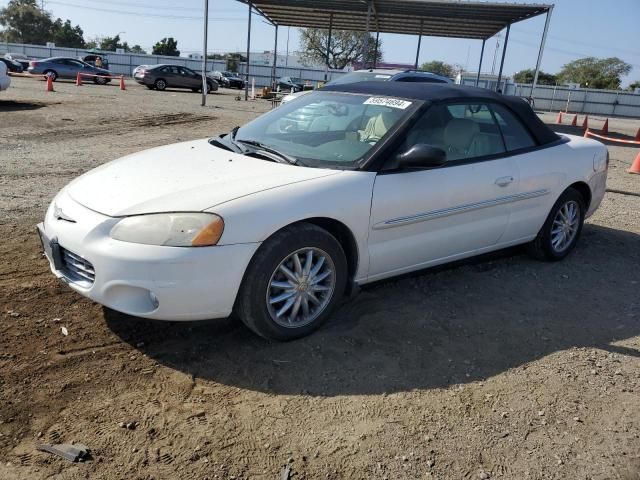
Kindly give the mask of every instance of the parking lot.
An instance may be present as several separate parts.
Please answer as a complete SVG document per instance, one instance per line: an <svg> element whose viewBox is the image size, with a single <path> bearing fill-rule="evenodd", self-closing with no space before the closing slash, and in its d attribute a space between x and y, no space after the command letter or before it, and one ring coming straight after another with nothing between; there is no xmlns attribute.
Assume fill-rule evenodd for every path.
<svg viewBox="0 0 640 480"><path fill-rule="evenodd" d="M314 335L291 343L269 343L232 320L185 323L152 322L107 312L54 279L41 255L35 228L54 194L73 178L105 162L146 148L220 134L270 109L269 101L237 101L238 90L222 90L208 97L208 107L200 108L200 96L189 91L152 91L128 81L127 88L55 82L55 93L46 93L43 81L14 78L11 87L0 95L0 381L0 478L203 479L279 479L284 465L290 465L292 478L583 479L639 479L640 467L640 177L625 173L639 149L610 145L609 187L623 193L608 193L599 211L586 224L577 250L561 263L538 263L517 248L367 286ZM93 458L77 465L36 450L36 444L73 442L89 445ZM609 131L634 136L640 120L610 119ZM579 128L562 125L562 132L581 134ZM554 123L555 114L543 114L544 121ZM604 119L591 118L597 129Z"/></svg>

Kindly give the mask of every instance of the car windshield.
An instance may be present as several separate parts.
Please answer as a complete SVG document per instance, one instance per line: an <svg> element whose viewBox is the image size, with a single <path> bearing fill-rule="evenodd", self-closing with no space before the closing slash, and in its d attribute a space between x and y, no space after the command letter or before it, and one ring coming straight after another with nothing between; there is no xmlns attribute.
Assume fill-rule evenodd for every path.
<svg viewBox="0 0 640 480"><path fill-rule="evenodd" d="M248 144L255 146L268 148L295 159L302 165L326 168L354 168L361 159L384 138L405 118L419 107L420 101L372 95L317 91L275 109L251 122L238 130L235 135L235 140L239 145Z"/></svg>
<svg viewBox="0 0 640 480"><path fill-rule="evenodd" d="M353 72L334 79L327 83L327 85L336 85L353 83L367 81L387 81L394 75L390 73L372 72L366 71L364 72Z"/></svg>
<svg viewBox="0 0 640 480"><path fill-rule="evenodd" d="M300 78L294 77L290 77L290 81L293 83L299 83L297 84L303 83L303 80Z"/></svg>

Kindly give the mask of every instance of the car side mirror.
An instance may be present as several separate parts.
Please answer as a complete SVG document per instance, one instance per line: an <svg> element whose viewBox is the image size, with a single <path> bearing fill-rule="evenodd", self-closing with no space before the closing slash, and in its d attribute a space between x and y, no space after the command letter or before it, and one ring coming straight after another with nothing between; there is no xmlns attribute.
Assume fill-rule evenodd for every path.
<svg viewBox="0 0 640 480"><path fill-rule="evenodd" d="M397 168L431 168L441 166L446 163L446 153L443 149L426 144L415 144L396 156L395 161Z"/></svg>

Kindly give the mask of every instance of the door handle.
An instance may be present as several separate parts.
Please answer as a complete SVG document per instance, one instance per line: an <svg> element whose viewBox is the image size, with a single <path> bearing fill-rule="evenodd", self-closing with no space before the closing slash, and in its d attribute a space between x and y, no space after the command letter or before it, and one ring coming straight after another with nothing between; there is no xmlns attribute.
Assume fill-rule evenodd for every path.
<svg viewBox="0 0 640 480"><path fill-rule="evenodd" d="M499 186L504 187L510 184L515 180L512 176L504 176L506 177L501 177L497 179L496 178L495 184Z"/></svg>

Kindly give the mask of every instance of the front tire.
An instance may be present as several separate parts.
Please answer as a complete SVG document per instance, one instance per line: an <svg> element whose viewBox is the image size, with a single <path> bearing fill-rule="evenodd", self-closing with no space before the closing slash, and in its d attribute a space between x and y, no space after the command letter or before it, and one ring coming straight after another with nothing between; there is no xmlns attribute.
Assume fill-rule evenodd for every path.
<svg viewBox="0 0 640 480"><path fill-rule="evenodd" d="M44 72L44 76L47 77L51 77L52 81L56 81L58 77L58 73L53 70L47 70Z"/></svg>
<svg viewBox="0 0 640 480"><path fill-rule="evenodd" d="M530 255L539 260L558 261L566 257L576 245L582 230L586 211L584 198L578 191L572 188L568 188L555 203L544 224L534 241L530 243L528 248Z"/></svg>
<svg viewBox="0 0 640 480"><path fill-rule="evenodd" d="M277 232L260 247L247 269L236 303L236 313L247 327L264 338L283 341L291 340L305 336L316 330L329 316L344 294L348 275L346 255L338 240L325 230L312 224L300 223Z"/></svg>
<svg viewBox="0 0 640 480"><path fill-rule="evenodd" d="M167 86L166 81L162 79L159 79L155 81L154 84L155 89L160 90L158 91L163 91L165 90Z"/></svg>

